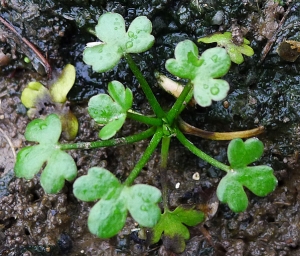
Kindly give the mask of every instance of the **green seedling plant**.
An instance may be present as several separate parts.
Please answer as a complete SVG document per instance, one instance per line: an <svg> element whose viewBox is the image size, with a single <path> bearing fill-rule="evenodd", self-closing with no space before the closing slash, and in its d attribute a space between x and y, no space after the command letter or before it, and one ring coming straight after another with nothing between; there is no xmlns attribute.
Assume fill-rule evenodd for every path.
<svg viewBox="0 0 300 256"><path fill-rule="evenodd" d="M37 81L30 82L23 91L21 97L21 101L26 108L28 108L27 114L31 119L46 115L47 114L56 113L60 118L62 122L63 128L63 134L64 138L68 140L72 140L76 137L78 130L78 121L75 115L71 111L67 103L67 95L70 90L74 84L76 73L75 68L72 64L67 64L62 71L60 75L54 83L53 82L48 90L44 85ZM52 106L47 108L46 106Z"/></svg>
<svg viewBox="0 0 300 256"><path fill-rule="evenodd" d="M237 64L240 64L244 62L244 59L243 54L247 56L252 56L254 53L253 49L249 46L250 42L250 41L245 38L243 38L243 43L240 45L234 43L231 32L224 32L223 34L221 33L215 33L209 36L208 36L198 39L198 42L209 43L217 43L218 46L223 47L225 48L230 57L231 61Z"/></svg>
<svg viewBox="0 0 300 256"><path fill-rule="evenodd" d="M216 47L204 51L200 56L196 44L189 40L182 41L175 48L175 57L166 61L166 69L172 74L187 81L171 108L167 111L162 109L145 78L129 54L146 52L154 43L154 38L151 34L152 24L146 17L142 16L133 20L127 31L123 17L116 13L105 13L99 19L95 32L100 41L88 44L83 53L83 60L97 72L105 72L116 66L121 58L125 58L129 67L137 79L153 111L153 115L147 116L132 110L133 95L130 89L125 87L121 82L114 80L108 84L108 94L99 94L90 98L88 105L88 113L101 127L99 134L100 140L90 142L60 143L59 139L62 131L62 122L58 115L54 114L29 122L25 132L26 140L37 143L21 149L18 153L15 168L15 176L31 179L42 169L41 184L47 193L57 193L62 189L66 181L75 181L73 185L73 193L80 200L90 202L97 201L91 210L88 219L89 231L101 238L109 238L115 235L123 228L128 213L142 227L152 228L152 243L158 242L161 237L179 242L174 251L181 252L185 249L185 242L190 236L187 226L195 226L205 220L205 214L197 209L178 206L175 210L169 209L166 182L162 180L161 189L145 184L133 184L159 144L161 148L160 169L162 176L166 177L170 140L176 138L192 153L216 167L226 172L217 189L217 195L220 201L226 203L233 212L245 211L249 203L244 187L258 196L266 196L276 188L277 181L272 168L266 165L248 166L260 158L263 153L263 143L255 137L243 141L240 137L248 137L241 133L233 134L227 150L229 166L220 162L206 154L185 137L187 123L181 122L180 114L192 99L202 107L210 106L213 101L224 100L229 90L229 84L221 78L228 72L231 64L231 57L224 48ZM77 170L75 162L66 151L77 149L90 149L102 147L119 146L137 142L150 138L147 148L124 182L120 182L110 171L99 167L90 168L87 174L77 178ZM149 128L139 133L126 137L114 138L127 118L146 124ZM218 133L218 139L228 139L227 133ZM39 87L40 91L45 91L44 87ZM250 133L255 136L260 132Z"/></svg>

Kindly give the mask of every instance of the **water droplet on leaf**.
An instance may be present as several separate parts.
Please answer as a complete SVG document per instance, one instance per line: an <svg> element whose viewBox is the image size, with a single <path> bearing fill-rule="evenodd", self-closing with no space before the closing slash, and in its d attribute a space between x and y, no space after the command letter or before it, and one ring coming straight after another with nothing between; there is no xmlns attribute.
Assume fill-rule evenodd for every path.
<svg viewBox="0 0 300 256"><path fill-rule="evenodd" d="M132 47L133 45L134 44L130 41L129 40L126 44L126 47L127 49Z"/></svg>
<svg viewBox="0 0 300 256"><path fill-rule="evenodd" d="M211 94L213 95L217 95L219 92L220 91L218 87L212 87L210 90Z"/></svg>
<svg viewBox="0 0 300 256"><path fill-rule="evenodd" d="M40 130L42 130L46 128L48 126L45 124L40 124L38 125Z"/></svg>
<svg viewBox="0 0 300 256"><path fill-rule="evenodd" d="M130 32L129 30L128 35L130 38L134 38L135 35L134 34L131 30Z"/></svg>
<svg viewBox="0 0 300 256"><path fill-rule="evenodd" d="M152 201L148 198L142 198L142 200L146 203L150 203Z"/></svg>
<svg viewBox="0 0 300 256"><path fill-rule="evenodd" d="M139 208L143 211L148 211L148 207L144 205L143 205Z"/></svg>
<svg viewBox="0 0 300 256"><path fill-rule="evenodd" d="M205 83L203 87L205 88L203 89L208 89L209 86L206 84Z"/></svg>
<svg viewBox="0 0 300 256"><path fill-rule="evenodd" d="M218 60L218 56L216 55L214 55L211 57L212 61L216 63Z"/></svg>

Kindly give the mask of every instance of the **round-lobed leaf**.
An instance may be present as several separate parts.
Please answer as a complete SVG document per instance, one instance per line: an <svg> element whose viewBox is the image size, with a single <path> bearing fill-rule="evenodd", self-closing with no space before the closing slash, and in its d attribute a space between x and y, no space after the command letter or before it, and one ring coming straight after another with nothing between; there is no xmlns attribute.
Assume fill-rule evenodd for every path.
<svg viewBox="0 0 300 256"><path fill-rule="evenodd" d="M251 163L256 161L262 156L264 148L263 144L259 139L255 138L250 138L245 141L245 142L241 139L235 139L230 142L228 146L227 153L229 162L232 168L235 169L242 167L244 167Z"/></svg>
<svg viewBox="0 0 300 256"><path fill-rule="evenodd" d="M232 33L230 32L224 32L223 34L221 33L215 33L206 37L202 38L199 39L198 42L208 43L212 43L216 42L219 46L224 47L227 51L230 57L231 61L237 64L241 64L244 60L242 53L243 54L247 56L252 56L254 53L253 49L249 46L247 45L251 43L246 39L244 37L243 41L244 42L240 45L235 44L233 39L232 38Z"/></svg>
<svg viewBox="0 0 300 256"><path fill-rule="evenodd" d="M273 173L273 169L271 167L267 166L263 166L259 165L261 166L246 167L242 169L239 173L239 182L249 189L251 192L258 196L265 196L270 193L274 191L274 190L277 185L277 180Z"/></svg>
<svg viewBox="0 0 300 256"><path fill-rule="evenodd" d="M198 55L199 55L197 46L191 41L189 40L185 40L177 44L174 54L175 55L175 59L168 59L166 62L166 69L172 74L181 78L189 79L191 80L195 78L198 67L200 67L202 63L203 62L198 59Z"/></svg>
<svg viewBox="0 0 300 256"><path fill-rule="evenodd" d="M190 234L188 229L183 223L193 226L198 224L204 220L204 213L200 212L190 209L184 209L179 206L172 212L168 210L163 213L158 223L154 226L151 239L151 243L157 243L163 234L166 240L173 244L172 246L172 250L177 253L183 252L185 248L185 240L190 239Z"/></svg>
<svg viewBox="0 0 300 256"><path fill-rule="evenodd" d="M218 186L217 191L217 196L220 201L224 203L227 203L230 209L235 212L240 212L245 211L248 205L248 199L246 194L241 183L233 176L237 174L233 170L233 173L230 173L223 177Z"/></svg>
<svg viewBox="0 0 300 256"><path fill-rule="evenodd" d="M45 144L53 144L57 143L61 134L62 128L61 122L59 117L55 114L50 114L52 115L47 116L45 120L40 119L36 119L30 122L27 126L25 132L25 136L26 140L31 141L37 142Z"/></svg>
<svg viewBox="0 0 300 256"><path fill-rule="evenodd" d="M100 16L98 23L95 28L96 34L99 39L103 42L118 45L123 41L126 36L125 26L125 22L121 14L108 12Z"/></svg>
<svg viewBox="0 0 300 256"><path fill-rule="evenodd" d="M111 97L109 95L105 94L99 94L95 96L94 96L89 100L88 107L88 111L91 116L97 123L102 124L106 124L112 121L120 118L120 117L125 115L124 111L123 110L120 105L113 101Z"/></svg>
<svg viewBox="0 0 300 256"><path fill-rule="evenodd" d="M127 40L125 45L127 54L128 53L138 53L146 51L152 47L154 43L154 36L150 34L152 31L152 24L150 20L145 16L139 16L133 20L127 31Z"/></svg>
<svg viewBox="0 0 300 256"><path fill-rule="evenodd" d="M218 47L212 48L204 51L200 58L198 58L198 48L191 40L185 40L177 45L175 49L175 59L169 59L166 63L166 69L171 73L181 78L190 79L194 86L194 97L199 106L206 107L212 104L212 100L218 101L223 99L226 97L229 90L229 84L225 81L220 79L216 79L226 74L230 68L231 60L225 49Z"/></svg>
<svg viewBox="0 0 300 256"><path fill-rule="evenodd" d="M63 187L66 180L71 181L76 178L77 172L77 168L73 158L65 152L58 149L52 153L47 161L47 164L42 173L40 178L41 184L46 193L51 193L49 194L58 193Z"/></svg>
<svg viewBox="0 0 300 256"><path fill-rule="evenodd" d="M104 44L99 44L91 47L89 46L88 45L85 49L83 53L83 60L86 64L91 65L94 71L101 73L101 72L105 72L110 70L116 65L117 65L120 60L122 56L123 52L120 46L118 45L108 44L110 45Z"/></svg>
<svg viewBox="0 0 300 256"><path fill-rule="evenodd" d="M154 44L154 37L150 34L152 30L152 23L144 16L138 17L132 21L127 33L125 29L125 22L123 18L120 14L108 12L100 16L96 30L96 36L103 42L89 43L84 51L83 56L84 62L92 66L94 71L101 72L108 71L114 67L125 53L139 53L147 50Z"/></svg>
<svg viewBox="0 0 300 256"><path fill-rule="evenodd" d="M119 119L111 121L111 122L106 125L100 130L99 134L99 138L103 140L106 140L111 138L120 130L124 123L126 119L126 115L124 114L125 115L120 115Z"/></svg>
<svg viewBox="0 0 300 256"><path fill-rule="evenodd" d="M75 196L79 199L83 201L93 201L101 198L106 199L111 199L111 198L119 195L120 191L121 185L117 178L113 174L107 170L103 168L98 167L94 167L89 169L88 174L80 177L74 182L73 187L73 192Z"/></svg>
<svg viewBox="0 0 300 256"><path fill-rule="evenodd" d="M194 226L197 225L205 220L205 215L203 212L192 209L184 209L183 207L179 206L173 211L173 214L177 216L180 220L180 221L186 225L190 226Z"/></svg>
<svg viewBox="0 0 300 256"><path fill-rule="evenodd" d="M125 89L124 85L118 81L114 81L116 80L112 81L108 84L108 91L113 100L121 106L124 112L125 112L131 108L132 107L133 97L131 90L127 88Z"/></svg>
<svg viewBox="0 0 300 256"><path fill-rule="evenodd" d="M88 221L88 225L90 232L94 234L103 239L109 238L114 236L122 229L125 224L126 219L127 215L127 211L124 199L120 197L121 198L115 199L105 200L103 199L96 203L92 208L89 214Z"/></svg>
<svg viewBox="0 0 300 256"><path fill-rule="evenodd" d="M45 120L37 119L34 120L29 123L26 129L25 136L27 140L39 142L39 145L31 146L24 148L18 152L16 164L14 169L17 177L23 177L27 179L30 179L42 169L43 165L45 165L44 171L41 175L41 185L47 193L56 193L60 191L64 185L65 179L71 181L77 176L77 167L72 157L60 149L58 143L57 144L61 131L61 125L60 118L54 114L50 114Z"/></svg>
<svg viewBox="0 0 300 256"><path fill-rule="evenodd" d="M127 201L127 206L130 213L133 218L141 225L145 227L153 227L158 221L161 215L161 211L157 204L157 203L161 201L161 194L160 190L152 186L143 184L139 184L129 187L125 187L123 191L125 197Z"/></svg>
<svg viewBox="0 0 300 256"><path fill-rule="evenodd" d="M47 160L54 150L54 148L50 149L48 145L38 145L34 146L30 146L23 148L18 152L15 167L14 165L14 170L16 177L28 179L28 180L33 178L41 169L43 165Z"/></svg>

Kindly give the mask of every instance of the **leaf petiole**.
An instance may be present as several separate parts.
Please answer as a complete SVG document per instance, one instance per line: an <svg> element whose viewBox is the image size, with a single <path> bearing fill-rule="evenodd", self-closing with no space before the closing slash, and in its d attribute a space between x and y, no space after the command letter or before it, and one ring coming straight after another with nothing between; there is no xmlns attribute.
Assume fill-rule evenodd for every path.
<svg viewBox="0 0 300 256"><path fill-rule="evenodd" d="M144 153L127 178L124 183L125 186L130 186L139 174L140 173L142 169L148 161L154 151L158 145L161 140L163 136L163 131L161 127L159 127L150 141L148 146L144 152Z"/></svg>
<svg viewBox="0 0 300 256"><path fill-rule="evenodd" d="M226 172L229 172L231 169L231 167L224 164L220 162L208 155L198 148L186 138L182 132L176 127L176 136L179 141L189 150L200 158L212 165Z"/></svg>
<svg viewBox="0 0 300 256"><path fill-rule="evenodd" d="M191 99L193 95L193 86L191 82L189 82L184 88L180 95L170 110L167 115L167 119L169 124L172 124L175 118L179 116L179 115L184 109L186 105Z"/></svg>
<svg viewBox="0 0 300 256"><path fill-rule="evenodd" d="M140 84L153 110L157 117L161 118L165 117L166 114L165 113L162 109L151 89L148 83L136 64L130 55L131 54L125 53L124 56L130 68L136 77Z"/></svg>
<svg viewBox="0 0 300 256"><path fill-rule="evenodd" d="M162 126L163 122L161 119L153 117L147 116L134 112L130 110L128 111L127 112L127 117L139 122L150 125L155 126Z"/></svg>
<svg viewBox="0 0 300 256"><path fill-rule="evenodd" d="M154 134L156 130L156 127L152 127L142 132L141 133L130 136L113 139L102 141L102 140L91 142L81 142L69 144L60 144L58 145L59 149L63 150L80 149L89 149L102 147L119 146L134 143L145 139L148 138Z"/></svg>

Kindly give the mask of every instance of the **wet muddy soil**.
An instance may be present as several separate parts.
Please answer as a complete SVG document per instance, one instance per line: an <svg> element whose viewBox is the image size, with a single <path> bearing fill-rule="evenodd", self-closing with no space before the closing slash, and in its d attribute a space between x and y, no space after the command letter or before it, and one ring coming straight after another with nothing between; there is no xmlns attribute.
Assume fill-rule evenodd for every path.
<svg viewBox="0 0 300 256"><path fill-rule="evenodd" d="M153 23L153 33L156 39L155 45L149 52L138 55L135 59L151 84L162 105L167 108L173 103L173 98L159 89L153 74L156 69L166 74L164 63L167 58L172 57L174 48L179 41L189 38L194 41L213 32L233 30L249 39L256 54L240 65L233 65L225 78L232 87L226 101L214 103L210 108L190 108L182 114L182 118L195 126L212 131L233 131L253 128L263 124L267 131L259 137L265 145L264 155L258 164L271 165L279 182L276 190L263 199L248 192L249 205L245 213L235 214L225 205L219 203L216 213L201 225L190 228L191 236L183 255L230 255L235 256L282 255L300 255L300 229L299 200L300 178L299 163L300 123L300 59L290 62L283 59L275 51L283 40L300 41L300 3L296 1L252 1L248 0L184 1L153 0L149 1L66 1L7 1L0 1L1 17L10 22L21 36L27 38L45 56L53 71L53 78L68 63L74 64L77 73L75 87L68 96L72 110L78 118L80 125L77 141L91 141L97 139L98 131L87 115L86 107L88 98L100 92L106 91L106 83L112 79L121 81L132 89L135 96L134 109L146 113L150 111L136 80L128 70L124 61L111 71L104 74L95 74L82 60L82 51L87 43L96 39L86 31L95 25L102 12L111 11L121 13L128 23L138 15L146 15ZM86 222L89 211L93 204L79 201L72 195L72 183L67 183L62 191L55 195L45 194L39 183L39 175L30 181L14 178L13 168L16 152L29 143L23 137L25 128L29 121L25 108L20 101L21 92L28 82L36 80L50 86L51 82L47 77L47 65L12 32L0 23L0 103L0 255L72 255L176 255L167 249L175 245L161 243L150 246L138 236L136 225L130 217L119 235L109 240L102 240L89 233ZM199 159L187 151L174 140L171 144L168 172L169 204L172 209L180 204L193 205L199 208L202 203L211 204L217 185L224 173ZM74 157L78 168L78 175L84 175L91 166L101 166L110 170L123 181L147 147L148 141L122 147L68 152ZM160 153L156 151L136 182L150 184L161 188L158 166ZM226 150L228 143L203 140L190 136L191 140L208 154L226 163ZM125 136L145 129L145 127L128 121L117 136ZM198 44L200 52L211 46ZM24 56L31 58L31 65L24 61ZM199 173L201 179L195 179L195 173Z"/></svg>

